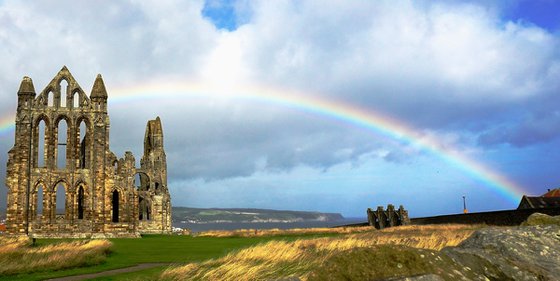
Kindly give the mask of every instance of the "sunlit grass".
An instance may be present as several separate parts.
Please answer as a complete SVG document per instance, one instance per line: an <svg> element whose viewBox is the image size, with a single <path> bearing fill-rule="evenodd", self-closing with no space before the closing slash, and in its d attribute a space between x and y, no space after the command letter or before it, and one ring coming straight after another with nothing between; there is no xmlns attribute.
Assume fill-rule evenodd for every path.
<svg viewBox="0 0 560 281"><path fill-rule="evenodd" d="M467 238L477 229L482 226L456 225L429 225L427 226L406 226L390 228L379 231L371 229L340 236L290 241L272 241L230 253L224 257L200 263L192 263L182 266L172 267L163 272L161 278L170 280L262 280L293 276L306 280L312 269L319 267L332 257L340 253L355 249L374 248L380 245L396 245L437 251L447 246L455 246Z"/></svg>
<svg viewBox="0 0 560 281"><path fill-rule="evenodd" d="M113 279L132 279L213 280L263 280L294 276L304 279L313 279L317 270L333 263L333 258L346 258L349 252L362 249L375 252L381 257L397 255L412 255L410 251L394 248L400 245L436 251L444 247L456 245L468 237L474 230L482 226L448 225L438 226L407 226L391 228L379 231L370 227L284 230L248 230L207 232L197 237L182 236L149 235L139 239L111 239L111 243L104 240L73 240L39 239L34 247L27 238L0 238L0 280L40 280L69 275L97 272L149 262L184 264L167 269L160 267L136 273L130 273ZM110 246L111 253L106 256Z"/></svg>
<svg viewBox="0 0 560 281"><path fill-rule="evenodd" d="M101 263L105 260L111 246L110 242L106 240L77 240L69 242L63 242L40 246L33 246L30 239L26 237L14 238L4 237L0 237L0 275L9 275L41 271L50 271L68 268L93 265Z"/></svg>
<svg viewBox="0 0 560 281"><path fill-rule="evenodd" d="M324 234L280 235L249 237L196 237L181 235L144 235L141 239L121 238L108 239L112 243L111 252L103 263L91 266L80 266L58 270L48 270L37 272L30 272L13 275L0 274L0 280L43 280L58 277L99 272L136 265L143 263L164 263L183 264L193 262L202 262L209 259L221 257L233 251L274 240L292 241L298 239L313 238L336 235L338 234ZM146 272L158 276L154 271L164 271L164 267L134 273L125 274L123 278L118 277L110 278L114 280L129 279L129 276L143 280L150 277L142 276ZM61 239L37 239L36 243L39 247L61 243ZM30 240L23 240L27 244ZM64 241L73 241L68 239Z"/></svg>

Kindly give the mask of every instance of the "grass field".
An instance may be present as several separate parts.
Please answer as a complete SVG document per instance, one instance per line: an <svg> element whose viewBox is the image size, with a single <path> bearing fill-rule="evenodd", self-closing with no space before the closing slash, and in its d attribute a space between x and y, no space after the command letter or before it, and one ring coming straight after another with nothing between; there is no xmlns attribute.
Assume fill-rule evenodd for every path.
<svg viewBox="0 0 560 281"><path fill-rule="evenodd" d="M395 272L405 276L434 271L431 265L419 263L422 255L436 255L438 251L447 246L455 246L470 236L481 225L430 225L428 226L408 226L389 228L380 231L372 230L336 236L290 241L271 241L245 249L233 252L221 258L169 268L157 280L272 280L288 277L297 277L304 280L375 280L395 277ZM356 265L361 265L358 275L349 277L347 269ZM407 265L399 271L398 263ZM365 272L370 275L365 276L359 275ZM331 278L336 274L340 274L338 278ZM326 263L332 265L323 268ZM450 263L445 265L451 268ZM387 270L392 267L397 269ZM334 273L333 268L338 268Z"/></svg>
<svg viewBox="0 0 560 281"><path fill-rule="evenodd" d="M306 280L322 280L321 273L329 276L335 273L323 270L315 271L330 263L337 266L328 266L328 270L339 267L345 269L346 265L338 266L354 259L359 259L364 255L369 258L373 252L382 259L406 261L419 256L420 252L411 249L422 249L424 255L436 253L443 247L456 245L471 235L473 231L481 226L450 225L446 226L411 226L390 228L380 231L369 228L314 229L259 231L254 230L210 232L195 237L189 236L146 235L141 239L110 239L110 253L98 260L99 264L87 266L68 269L60 269L63 260L55 264L45 264L42 271L12 275L1 275L0 280L40 280L57 277L98 272L145 263L166 263L165 265L130 273L124 273L110 277L103 277L95 280L204 280L250 280L275 279L288 276L296 276ZM28 242L21 244L19 250L22 257L34 252L41 253L52 253L38 257L51 258L56 248L65 250L93 243L87 240L38 239L36 245L32 246ZM81 251L70 252L63 257L69 261L79 261ZM0 252L7 251L16 246L0 243ZM104 245L98 253L106 253L105 249L108 243L99 240L92 242ZM416 273L416 270L404 273ZM346 257L340 260L335 257ZM375 274L369 277L380 277Z"/></svg>
<svg viewBox="0 0 560 281"><path fill-rule="evenodd" d="M146 235L141 239L122 238L116 239L109 239L112 245L105 261L97 265L52 271L58 267L44 265L47 271L10 275L0 274L0 280L42 280L56 277L97 272L126 267L142 263L164 263L181 264L193 262L198 262L223 256L235 250L274 240L292 241L298 239L304 239L337 235L330 233L320 234L315 233L311 234L304 233L302 234L281 234L269 236L247 237L202 237L158 235ZM55 245L66 245L70 243L76 243L76 240L66 239L37 239L36 245L32 246L25 243L19 245L28 251L20 256L24 256L33 251L45 252L43 249L51 248ZM159 273L166 267L160 267L153 269L145 270L139 273L122 274L119 278L127 276L140 276L151 272ZM0 240L0 252L8 245ZM104 280L111 280L111 278L104 278ZM21 265L26 266L25 261Z"/></svg>

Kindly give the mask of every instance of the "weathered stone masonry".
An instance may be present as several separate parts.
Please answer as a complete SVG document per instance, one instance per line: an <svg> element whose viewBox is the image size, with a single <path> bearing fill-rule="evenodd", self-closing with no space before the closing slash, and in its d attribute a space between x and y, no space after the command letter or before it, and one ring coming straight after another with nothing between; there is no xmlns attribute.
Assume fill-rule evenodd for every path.
<svg viewBox="0 0 560 281"><path fill-rule="evenodd" d="M171 209L170 196L167 185L167 171L166 158L163 146L163 131L159 117L148 122L144 142L144 154L140 162L140 168L136 168L135 159L131 152L126 152L124 158L119 159L109 150L109 132L110 124L107 109L107 92L101 74L96 77L90 96L86 95L67 68L63 67L40 94L36 95L32 79L24 77L19 88L14 147L8 153L6 185L8 190L7 203L7 231L12 234L26 234L36 237L137 237L141 233L171 233Z"/></svg>

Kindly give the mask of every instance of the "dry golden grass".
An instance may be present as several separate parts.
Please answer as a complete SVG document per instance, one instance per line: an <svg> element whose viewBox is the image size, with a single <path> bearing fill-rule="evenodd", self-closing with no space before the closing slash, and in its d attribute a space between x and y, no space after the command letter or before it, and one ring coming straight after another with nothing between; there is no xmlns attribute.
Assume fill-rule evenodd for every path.
<svg viewBox="0 0 560 281"><path fill-rule="evenodd" d="M29 238L25 237L16 238L0 237L0 275L4 275L49 270L54 270L97 264L105 260L106 255L111 247L111 243L106 240L81 240L69 242L64 242L40 246L32 246Z"/></svg>
<svg viewBox="0 0 560 281"><path fill-rule="evenodd" d="M402 245L417 248L436 250L440 250L445 247L450 246L456 246L470 236L475 230L480 229L483 225L468 225L451 224L447 225L430 225L418 226L414 225L389 228L379 231L371 232L360 235L353 235L368 241L373 245Z"/></svg>
<svg viewBox="0 0 560 281"><path fill-rule="evenodd" d="M294 235L317 234L346 234L351 233L371 231L371 227L367 226L365 227L350 227L328 228L306 228L284 229L266 229L262 230L254 229L225 230L216 230L201 232L195 235L197 236L212 237L257 237L264 236L287 235Z"/></svg>
<svg viewBox="0 0 560 281"><path fill-rule="evenodd" d="M331 257L344 251L359 248L371 248L377 245L399 245L434 250L439 250L447 246L455 246L470 236L472 232L482 226L456 225L431 225L429 226L406 226L390 228L379 231L370 228L359 233L353 233L335 237L296 240L291 242L285 241L273 241L231 253L221 258L200 263L194 263L170 268L162 273L161 278L169 280L259 280L293 276L306 280L310 271L319 266Z"/></svg>

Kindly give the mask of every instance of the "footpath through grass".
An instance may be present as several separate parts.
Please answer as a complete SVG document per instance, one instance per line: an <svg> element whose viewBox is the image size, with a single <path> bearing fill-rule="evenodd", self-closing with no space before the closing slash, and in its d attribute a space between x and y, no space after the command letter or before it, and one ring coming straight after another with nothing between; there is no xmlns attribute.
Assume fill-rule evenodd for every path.
<svg viewBox="0 0 560 281"><path fill-rule="evenodd" d="M333 234L307 234L303 235L284 235L257 237L199 237L168 235L145 235L142 239L127 238L109 239L113 244L111 251L104 263L95 266L56 271L51 271L5 276L0 276L0 280L41 280L58 277L99 272L136 265L142 263L174 263L179 264L202 261L223 256L234 250L273 240L280 240L291 241L296 239L332 236ZM53 239L37 239L36 246L46 245L69 240Z"/></svg>

